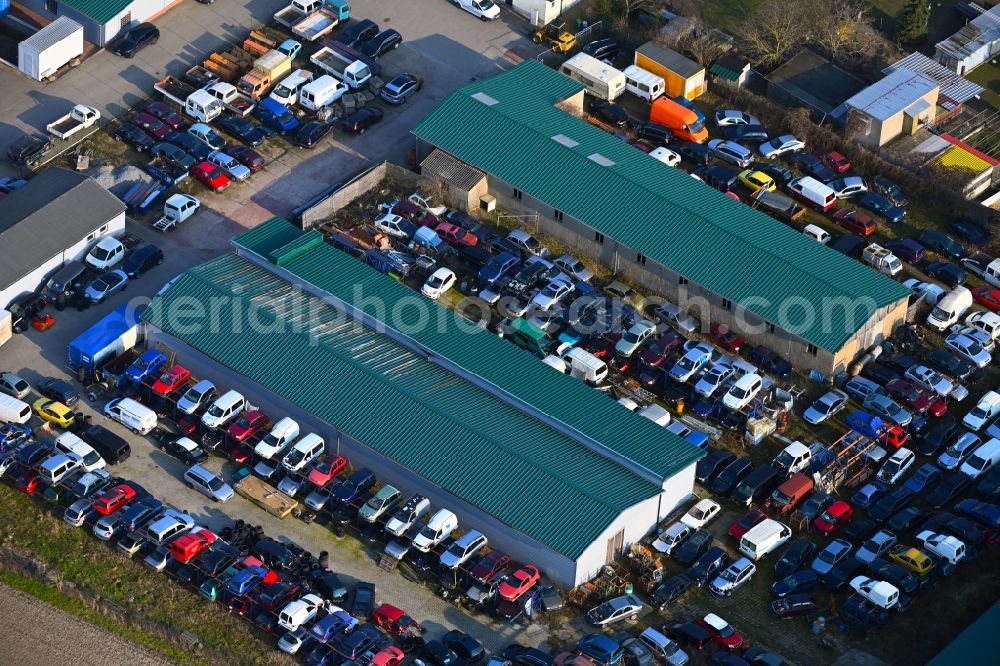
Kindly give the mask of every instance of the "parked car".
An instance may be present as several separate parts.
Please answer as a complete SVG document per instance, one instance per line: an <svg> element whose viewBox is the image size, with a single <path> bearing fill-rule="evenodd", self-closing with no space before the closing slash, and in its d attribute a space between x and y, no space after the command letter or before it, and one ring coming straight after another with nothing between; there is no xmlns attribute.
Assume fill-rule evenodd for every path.
<svg viewBox="0 0 1000 666"><path fill-rule="evenodd" d="M128 58L133 58L141 50L156 43L159 39L160 33L157 27L150 23L141 23L127 31L124 35L107 48L108 50L117 55Z"/></svg>
<svg viewBox="0 0 1000 666"><path fill-rule="evenodd" d="M305 123L301 126L296 133L295 140L296 145L303 148L313 148L332 131L333 127L331 123L316 120Z"/></svg>
<svg viewBox="0 0 1000 666"><path fill-rule="evenodd" d="M873 192L867 192L859 201L859 205L862 207L894 224L900 223L906 217L906 212L903 208L893 205L888 199L881 195Z"/></svg>
<svg viewBox="0 0 1000 666"><path fill-rule="evenodd" d="M141 153L149 151L156 145L156 141L140 128L132 123L119 123L112 132L112 138L117 142L124 142L129 145L137 151Z"/></svg>
<svg viewBox="0 0 1000 666"><path fill-rule="evenodd" d="M937 231L929 230L921 233L918 239L920 244L946 257L956 259L960 259L966 255L964 248L956 241L946 234Z"/></svg>
<svg viewBox="0 0 1000 666"><path fill-rule="evenodd" d="M717 577L712 582L709 587L710 591L717 596L729 596L748 582L756 571L756 565L747 558L743 556L728 567Z"/></svg>
<svg viewBox="0 0 1000 666"><path fill-rule="evenodd" d="M766 159L776 158L789 153L794 153L805 149L805 144L791 135L781 135L761 144L758 149L759 154Z"/></svg>
<svg viewBox="0 0 1000 666"><path fill-rule="evenodd" d="M266 136L264 132L256 125L248 120L235 116L226 116L216 120L216 126L222 130L246 144L255 147L264 143Z"/></svg>
<svg viewBox="0 0 1000 666"><path fill-rule="evenodd" d="M633 594L626 595L610 599L587 612L587 618L590 623L599 626L605 626L626 619L636 620L643 607L642 601Z"/></svg>
<svg viewBox="0 0 1000 666"><path fill-rule="evenodd" d="M396 105L402 104L410 97L420 90L422 86L422 80L412 74L406 73L398 75L389 81L382 89L380 93L381 98L388 103Z"/></svg>
<svg viewBox="0 0 1000 666"><path fill-rule="evenodd" d="M343 119L340 126L343 131L353 134L362 134L369 128L383 119L383 112L379 107L367 106L358 109Z"/></svg>

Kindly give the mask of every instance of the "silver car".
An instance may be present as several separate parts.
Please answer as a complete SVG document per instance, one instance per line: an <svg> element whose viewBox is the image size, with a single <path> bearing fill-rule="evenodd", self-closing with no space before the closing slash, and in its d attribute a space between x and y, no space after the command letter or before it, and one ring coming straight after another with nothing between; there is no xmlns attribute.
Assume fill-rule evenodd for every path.
<svg viewBox="0 0 1000 666"><path fill-rule="evenodd" d="M13 372L3 372L0 376L0 392L10 395L18 399L22 399L31 392L31 388L28 382Z"/></svg>
<svg viewBox="0 0 1000 666"><path fill-rule="evenodd" d="M233 489L218 476L200 465L193 465L184 474L184 480L188 486L197 490L215 501L224 502L232 498L235 494Z"/></svg>
<svg viewBox="0 0 1000 666"><path fill-rule="evenodd" d="M709 587L710 592L716 596L722 597L731 595L740 587L746 584L752 577L756 570L756 565L746 557L742 557L724 570L712 581Z"/></svg>
<svg viewBox="0 0 1000 666"><path fill-rule="evenodd" d="M847 394L837 389L833 389L822 396L806 409L803 415L804 420L811 424L818 424L831 417L841 411L847 403L849 398Z"/></svg>
<svg viewBox="0 0 1000 666"><path fill-rule="evenodd" d="M891 398L881 393L877 393L868 396L864 401L863 405L866 410L874 414L905 428L912 422L912 414L906 409L902 407Z"/></svg>
<svg viewBox="0 0 1000 666"><path fill-rule="evenodd" d="M603 626L626 619L636 620L643 607L641 600L633 594L628 594L611 599L588 611L587 618L590 623L599 626Z"/></svg>
<svg viewBox="0 0 1000 666"><path fill-rule="evenodd" d="M963 433L938 457L938 465L946 470L954 470L961 466L971 455L982 442L982 438L976 434L970 433Z"/></svg>
<svg viewBox="0 0 1000 666"><path fill-rule="evenodd" d="M189 389L185 393L177 402L177 409L186 414L192 414L205 405L210 404L216 395L217 390L214 384L206 378L199 381Z"/></svg>

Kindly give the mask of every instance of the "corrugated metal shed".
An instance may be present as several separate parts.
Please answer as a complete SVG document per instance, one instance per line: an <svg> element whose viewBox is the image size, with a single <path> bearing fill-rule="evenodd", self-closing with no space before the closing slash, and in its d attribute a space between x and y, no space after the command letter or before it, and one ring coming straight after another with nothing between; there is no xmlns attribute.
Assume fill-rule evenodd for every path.
<svg viewBox="0 0 1000 666"><path fill-rule="evenodd" d="M441 177L451 185L465 191L471 190L486 176L483 172L470 166L448 154L438 150L433 150L420 164L422 170L428 170Z"/></svg>
<svg viewBox="0 0 1000 666"><path fill-rule="evenodd" d="M614 453L644 468L658 480L667 479L704 456L699 449L649 420L629 411L575 379L556 372L530 355L485 330L471 326L448 309L441 308L443 316L432 325L416 326L414 320L421 313L405 305L416 297L415 292L323 242L318 233L295 230L300 236L282 246L275 245L282 232L258 228L234 239L234 244L277 264L303 281L363 310L396 331L400 331L427 353L447 360L524 404L528 405ZM275 218L262 227L293 226ZM292 257L290 248L297 248Z"/></svg>
<svg viewBox="0 0 1000 666"><path fill-rule="evenodd" d="M936 82L920 74L904 68L898 68L877 82L861 91L846 101L845 105L857 109L878 120L884 121L901 112L938 86Z"/></svg>
<svg viewBox="0 0 1000 666"><path fill-rule="evenodd" d="M494 77L459 88L413 129L416 136L499 178L637 252L824 349L838 351L877 309L909 296L907 288L816 242L775 220L731 199L676 169L670 168L604 131L555 107L556 103L580 90L580 85L532 60ZM800 308L787 308L789 297L822 304L825 299L847 299L859 306L850 319L842 307L830 310L829 317L810 317ZM489 107L472 97L481 91L500 101ZM615 163L603 167L588 156L598 153ZM561 134L577 143L572 147L551 138Z"/></svg>
<svg viewBox="0 0 1000 666"><path fill-rule="evenodd" d="M625 510L659 493L659 487L456 376L381 334L366 328L265 269L231 253L186 272L142 313L145 320L346 432L378 452L485 511L511 527L574 560ZM168 314L176 303L211 302L228 329L221 335L217 327L185 316L180 331ZM341 254L347 262L363 265Z"/></svg>
<svg viewBox="0 0 1000 666"><path fill-rule="evenodd" d="M980 86L966 79L920 52L915 52L884 69L883 73L887 75L899 69L906 69L923 75L940 86L940 95L960 104L982 93L984 89Z"/></svg>
<svg viewBox="0 0 1000 666"><path fill-rule="evenodd" d="M76 32L82 30L83 26L68 17L62 16L57 18L49 24L21 43L27 46L37 52L42 52Z"/></svg>
<svg viewBox="0 0 1000 666"><path fill-rule="evenodd" d="M134 0L58 0L61 4L69 6L99 23L106 23L113 19L130 6Z"/></svg>
<svg viewBox="0 0 1000 666"><path fill-rule="evenodd" d="M936 44L936 50L960 61L991 45L1000 39L1000 5L997 5L979 15L950 37Z"/></svg>

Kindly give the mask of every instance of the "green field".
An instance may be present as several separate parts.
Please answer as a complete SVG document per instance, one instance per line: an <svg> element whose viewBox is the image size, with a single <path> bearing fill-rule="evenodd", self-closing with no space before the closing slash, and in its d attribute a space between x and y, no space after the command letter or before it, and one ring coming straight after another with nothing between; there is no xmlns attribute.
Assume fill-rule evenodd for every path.
<svg viewBox="0 0 1000 666"><path fill-rule="evenodd" d="M1000 65L992 63L986 63L974 70L971 74L967 75L968 79L980 85L985 89L980 97L981 101L1000 111Z"/></svg>

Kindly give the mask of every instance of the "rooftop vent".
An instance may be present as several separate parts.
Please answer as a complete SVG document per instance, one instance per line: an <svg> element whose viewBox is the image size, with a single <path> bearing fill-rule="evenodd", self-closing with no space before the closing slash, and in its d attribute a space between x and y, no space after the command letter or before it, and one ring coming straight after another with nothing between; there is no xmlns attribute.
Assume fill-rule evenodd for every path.
<svg viewBox="0 0 1000 666"><path fill-rule="evenodd" d="M573 148L580 144L574 140L569 137L562 134L558 134L550 137L555 141L569 148Z"/></svg>
<svg viewBox="0 0 1000 666"><path fill-rule="evenodd" d="M589 159L602 166L608 167L613 166L615 162L604 156L598 153L595 153L588 156Z"/></svg>
<svg viewBox="0 0 1000 666"><path fill-rule="evenodd" d="M478 92L471 95L471 97L482 103L487 106L492 106L497 105L499 101L485 93L481 92Z"/></svg>

